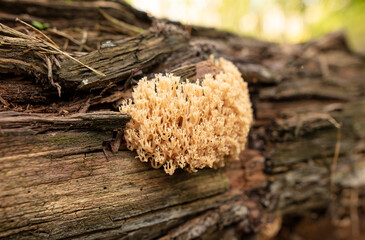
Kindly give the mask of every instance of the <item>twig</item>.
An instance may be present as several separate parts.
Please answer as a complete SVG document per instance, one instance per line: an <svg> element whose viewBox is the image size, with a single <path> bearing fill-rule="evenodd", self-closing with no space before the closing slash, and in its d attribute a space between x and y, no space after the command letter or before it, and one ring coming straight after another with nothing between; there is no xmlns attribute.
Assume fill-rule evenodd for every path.
<svg viewBox="0 0 365 240"><path fill-rule="evenodd" d="M124 129L120 129L122 130L118 130L117 134L115 138L111 140L110 144L110 148L113 153L117 153L118 152L121 145L122 140L124 135Z"/></svg>
<svg viewBox="0 0 365 240"><path fill-rule="evenodd" d="M61 65L57 58L53 55L52 54L52 59L55 64L58 68L61 68Z"/></svg>
<svg viewBox="0 0 365 240"><path fill-rule="evenodd" d="M90 106L90 98L88 98L84 105L80 108L79 113L86 113L88 110Z"/></svg>
<svg viewBox="0 0 365 240"><path fill-rule="evenodd" d="M341 124L337 122L337 121L327 113L328 117L328 121L330 121L337 129L337 134L335 148L334 154L330 171L330 198L331 200L329 209L333 211L330 211L332 222L335 223L336 219L334 215L334 204L337 198L337 196L335 193L335 175L339 156L340 152L341 140Z"/></svg>
<svg viewBox="0 0 365 240"><path fill-rule="evenodd" d="M93 49L86 45L85 46L86 40L85 35L83 31L83 40L85 41L81 41L81 42L77 40L68 34L64 32L60 31L56 29L48 29L48 31L52 33L63 37L67 39L85 49L90 52L94 50Z"/></svg>
<svg viewBox="0 0 365 240"><path fill-rule="evenodd" d="M66 50L69 44L69 41L71 40L67 39L66 40L63 46L63 49Z"/></svg>
<svg viewBox="0 0 365 240"><path fill-rule="evenodd" d="M9 104L6 100L1 97L1 94L0 97L0 101L4 106L8 107L9 105Z"/></svg>
<svg viewBox="0 0 365 240"><path fill-rule="evenodd" d="M52 66L51 60L46 56L45 57L46 61L48 70L48 78L52 86L56 87L58 92L59 97L61 97L61 86L57 83L55 83L53 79Z"/></svg>
<svg viewBox="0 0 365 240"><path fill-rule="evenodd" d="M358 210L359 205L358 200L359 202L359 196L358 189L351 189L350 192L350 217L351 221L352 233L353 237L359 237L360 233L359 217Z"/></svg>
<svg viewBox="0 0 365 240"><path fill-rule="evenodd" d="M324 79L328 79L328 78L330 74L328 63L327 59L325 55L319 55L318 58L320 65L321 72L324 78Z"/></svg>
<svg viewBox="0 0 365 240"><path fill-rule="evenodd" d="M331 175L330 179L331 183L330 190L331 188L331 192L334 192L334 183L335 173L337 166L337 164L340 152L341 138L341 128L340 126L335 128L337 128L337 138L335 148L335 150L331 167Z"/></svg>
<svg viewBox="0 0 365 240"><path fill-rule="evenodd" d="M80 43L80 47L79 51L82 51L83 47L84 48L89 51L91 51L87 49L88 47L86 45L87 40L88 36L88 32L84 29L82 32L82 38L80 42L81 44Z"/></svg>

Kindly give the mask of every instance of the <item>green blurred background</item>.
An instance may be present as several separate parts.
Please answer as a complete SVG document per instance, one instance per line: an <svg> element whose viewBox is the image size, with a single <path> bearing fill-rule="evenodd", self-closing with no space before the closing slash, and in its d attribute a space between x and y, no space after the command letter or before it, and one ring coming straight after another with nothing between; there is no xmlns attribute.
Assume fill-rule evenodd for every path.
<svg viewBox="0 0 365 240"><path fill-rule="evenodd" d="M337 30L344 30L352 48L359 52L365 53L365 0L128 0L128 2L138 9L145 11L157 17L164 17L174 20L180 21L187 24L191 24L215 27L226 30L255 37L261 39L283 43L294 43L306 41L320 36L326 33Z"/></svg>

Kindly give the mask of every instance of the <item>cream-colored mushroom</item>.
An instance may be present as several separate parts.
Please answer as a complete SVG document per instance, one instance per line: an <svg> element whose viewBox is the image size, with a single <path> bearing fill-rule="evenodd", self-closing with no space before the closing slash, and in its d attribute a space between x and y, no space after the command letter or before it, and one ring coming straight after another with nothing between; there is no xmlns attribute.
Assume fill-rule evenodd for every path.
<svg viewBox="0 0 365 240"><path fill-rule="evenodd" d="M220 58L214 63L222 71L214 76L207 74L205 78L195 83L186 82L181 84L179 76L157 74L151 81L143 78L133 92L133 102L129 100L124 102L120 108L121 112L131 115L132 119L127 125L125 131L125 137L128 149L137 150L138 158L144 162L150 161L152 166L156 168L163 166L166 173L172 175L177 168L181 168L193 173L205 167L215 168L224 166L226 161L238 159L239 154L245 147L249 130L252 120L252 111L246 82L242 78L237 68L230 62Z"/></svg>

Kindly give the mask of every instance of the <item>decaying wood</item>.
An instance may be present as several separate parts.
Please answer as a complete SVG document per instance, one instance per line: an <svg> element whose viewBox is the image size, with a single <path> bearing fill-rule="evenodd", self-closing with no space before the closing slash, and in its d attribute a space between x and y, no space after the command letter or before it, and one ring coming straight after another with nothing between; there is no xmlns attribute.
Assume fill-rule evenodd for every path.
<svg viewBox="0 0 365 240"><path fill-rule="evenodd" d="M223 227L250 215L249 207L241 200L239 192L228 194L229 182L224 171L205 170L198 174L178 173L172 177L167 175L163 171L153 169L148 165L135 160L135 154L131 152L123 152L103 154L101 143L111 137L111 131L126 124L126 116L108 112L80 114L68 117L52 117L45 115L39 115L4 112L1 116L1 125L3 129L1 133L1 179L6 180L1 186L1 237L29 238L32 234L36 237L67 238L93 238L111 236L126 238L141 236L152 238L158 236L172 227L181 224L189 216L209 210L216 215L220 213L238 215L234 218L226 216L216 220L210 228L219 223ZM218 212L217 207L227 206ZM232 171L243 171L238 168Z"/></svg>
<svg viewBox="0 0 365 240"><path fill-rule="evenodd" d="M344 192L356 193L359 207L365 202L365 115L364 58L350 50L342 33L337 32L308 43L281 46L213 29L191 26L154 19L120 1L54 1L0 0L0 20L3 24L0 33L0 194L0 238L33 239L47 238L88 239L110 238L115 239L195 239L226 239L239 238L268 228L269 224L276 224L274 232L263 231L263 235L275 235L286 216L299 216L327 212L333 222L347 216L356 220L357 206L345 204ZM211 55L225 58L235 63L248 83L255 116L255 122L250 133L248 148L241 155L240 159L219 170L206 169L193 174L180 171L171 176L135 159L135 153L124 150L120 132L130 117L118 113L118 107L124 99L131 97L131 89L142 76L152 77L157 72L172 73L193 81L208 73L215 74L220 71L208 61ZM37 32L13 20L17 17L27 21L49 22L54 29L42 31L64 52L107 76L99 75L57 51ZM50 79L50 72L53 81L61 86L61 99Z"/></svg>
<svg viewBox="0 0 365 240"><path fill-rule="evenodd" d="M58 75L60 79L66 86L71 85L70 87L76 87L82 90L91 90L103 88L110 84L116 83L128 79L132 75L140 71L144 71L174 52L187 47L186 35L178 31L161 31L157 33L153 31L133 38L124 40L120 42L114 42L113 47L109 47L95 51L79 58L81 62L96 69L103 69L106 76L102 77L75 65L71 59L62 63Z"/></svg>
<svg viewBox="0 0 365 240"><path fill-rule="evenodd" d="M68 117L57 117L50 115L30 114L14 112L0 112L0 123L3 128L1 132L5 133L18 128L21 129L25 127L29 130L35 131L33 132L36 133L60 129L76 129L91 129L108 131L121 128L130 120L130 116L116 112L104 112L82 113L72 115Z"/></svg>
<svg viewBox="0 0 365 240"><path fill-rule="evenodd" d="M52 76L53 69L52 65L56 65L57 84L67 88L77 88L83 90L90 90L103 88L110 84L116 83L127 79L133 74L152 66L157 62L162 60L166 56L187 46L186 35L181 31L176 31L154 30L136 37L117 42L112 43L112 47L107 47L83 56L78 59L70 59L66 60L61 63L55 56L64 54L58 47L47 41L39 38L28 36L3 25L0 25L1 43L0 41L2 54L0 72L24 72L34 76L40 79L44 79L50 76L49 70ZM96 69L103 69L103 73ZM35 60L29 63L28 59ZM51 63L51 57L55 60Z"/></svg>

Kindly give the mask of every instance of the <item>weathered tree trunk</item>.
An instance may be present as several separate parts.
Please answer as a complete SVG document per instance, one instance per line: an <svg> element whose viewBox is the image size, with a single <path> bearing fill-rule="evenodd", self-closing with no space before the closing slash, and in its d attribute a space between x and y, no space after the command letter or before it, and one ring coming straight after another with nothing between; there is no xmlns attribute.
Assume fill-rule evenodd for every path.
<svg viewBox="0 0 365 240"><path fill-rule="evenodd" d="M230 239L255 234L264 237L274 236L280 227L280 219L287 216L327 211L333 220L350 214L356 228L357 205L346 204L344 192L349 191L359 199L359 205L363 204L365 193L365 107L364 58L350 51L342 33L333 33L313 42L282 46L215 30L154 19L120 1L21 1L0 0L0 51L0 238L31 239L94 239L98 238L125 239L193 239L199 237L205 239ZM135 153L126 151L118 137L129 117L116 111L122 100L130 96L131 89L142 76L150 76L158 72L169 72L193 80L215 71L206 61L211 55L227 58L235 63L248 83L255 114L255 121L250 134L248 147L237 161L220 170L206 169L193 174L180 171L171 176L135 159ZM16 17L28 22L35 20L56 27L43 31L54 43L20 22L15 22Z"/></svg>

